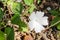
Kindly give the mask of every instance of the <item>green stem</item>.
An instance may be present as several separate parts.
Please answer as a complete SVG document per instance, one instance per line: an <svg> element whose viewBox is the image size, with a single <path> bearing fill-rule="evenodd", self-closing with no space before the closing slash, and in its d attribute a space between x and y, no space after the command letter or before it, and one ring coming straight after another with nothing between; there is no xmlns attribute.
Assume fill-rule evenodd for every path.
<svg viewBox="0 0 60 40"><path fill-rule="evenodd" d="M46 28L46 30L58 24L59 22L60 24L60 20L58 21L52 25Z"/></svg>

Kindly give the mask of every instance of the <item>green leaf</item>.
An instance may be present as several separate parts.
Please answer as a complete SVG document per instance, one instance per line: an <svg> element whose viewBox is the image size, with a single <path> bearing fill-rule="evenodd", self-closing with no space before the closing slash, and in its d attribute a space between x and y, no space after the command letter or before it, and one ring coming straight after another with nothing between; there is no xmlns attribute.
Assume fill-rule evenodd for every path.
<svg viewBox="0 0 60 40"><path fill-rule="evenodd" d="M41 1L42 0L38 0L38 5Z"/></svg>
<svg viewBox="0 0 60 40"><path fill-rule="evenodd" d="M11 22L14 24L18 25L22 27L26 26L26 25L22 20L21 22L20 15L19 14L15 14L11 19Z"/></svg>
<svg viewBox="0 0 60 40"><path fill-rule="evenodd" d="M4 27L5 26L5 22L0 22L0 27Z"/></svg>
<svg viewBox="0 0 60 40"><path fill-rule="evenodd" d="M29 9L28 12L31 13L33 12L34 8L36 8L34 4L32 4Z"/></svg>
<svg viewBox="0 0 60 40"><path fill-rule="evenodd" d="M51 26L52 25L60 20L60 16L56 16L51 22Z"/></svg>
<svg viewBox="0 0 60 40"><path fill-rule="evenodd" d="M10 4L10 6L12 11L14 14L18 13L16 14L21 14L23 9L23 5L19 2L8 1L7 3L9 7Z"/></svg>
<svg viewBox="0 0 60 40"><path fill-rule="evenodd" d="M14 2L12 6L12 9L13 13L20 13L21 14L23 7L24 6L20 3Z"/></svg>
<svg viewBox="0 0 60 40"><path fill-rule="evenodd" d="M1 30L0 32L0 40L5 40L5 36L3 32Z"/></svg>
<svg viewBox="0 0 60 40"><path fill-rule="evenodd" d="M58 24L57 25L57 29L60 30L60 23Z"/></svg>
<svg viewBox="0 0 60 40"><path fill-rule="evenodd" d="M56 16L60 14L57 10L50 10L49 13L50 11L51 15Z"/></svg>
<svg viewBox="0 0 60 40"><path fill-rule="evenodd" d="M0 7L0 22L2 19L4 14L2 10L1 9Z"/></svg>
<svg viewBox="0 0 60 40"><path fill-rule="evenodd" d="M7 40L14 40L14 32L13 28L9 27L7 27L5 28L5 32L7 35Z"/></svg>
<svg viewBox="0 0 60 40"><path fill-rule="evenodd" d="M19 14L15 14L11 19L11 21L13 24L20 25L19 22L20 24L20 15Z"/></svg>
<svg viewBox="0 0 60 40"><path fill-rule="evenodd" d="M18 27L22 29L23 32L23 28L26 28L28 26L24 23L26 22L20 21L19 25L20 24L19 26L21 27Z"/></svg>
<svg viewBox="0 0 60 40"><path fill-rule="evenodd" d="M33 1L35 0L24 0L24 2L25 4L31 6L29 5L33 4Z"/></svg>
<svg viewBox="0 0 60 40"><path fill-rule="evenodd" d="M0 1L5 2L7 2L7 0L0 0Z"/></svg>
<svg viewBox="0 0 60 40"><path fill-rule="evenodd" d="M27 32L28 30L28 28L26 27L22 27L22 31L24 32Z"/></svg>
<svg viewBox="0 0 60 40"><path fill-rule="evenodd" d="M22 20L21 22L20 15L19 14L15 14L11 19L11 23L18 25L21 32L23 30L22 27L27 27L27 26Z"/></svg>

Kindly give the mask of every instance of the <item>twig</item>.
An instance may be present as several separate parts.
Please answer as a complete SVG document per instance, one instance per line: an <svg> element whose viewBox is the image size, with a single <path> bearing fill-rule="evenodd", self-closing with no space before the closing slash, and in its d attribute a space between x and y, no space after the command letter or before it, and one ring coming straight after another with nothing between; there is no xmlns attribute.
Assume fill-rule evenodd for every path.
<svg viewBox="0 0 60 40"><path fill-rule="evenodd" d="M46 28L46 30L58 24L59 22L60 24L60 19L59 21L50 26Z"/></svg>

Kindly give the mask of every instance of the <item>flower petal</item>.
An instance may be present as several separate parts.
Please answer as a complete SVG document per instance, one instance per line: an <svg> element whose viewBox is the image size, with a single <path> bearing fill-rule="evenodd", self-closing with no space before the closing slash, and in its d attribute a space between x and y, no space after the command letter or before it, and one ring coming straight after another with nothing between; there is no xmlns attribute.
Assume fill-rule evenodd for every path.
<svg viewBox="0 0 60 40"><path fill-rule="evenodd" d="M48 25L48 17L45 16L41 18L39 22L40 24L44 25Z"/></svg>
<svg viewBox="0 0 60 40"><path fill-rule="evenodd" d="M30 20L36 20L36 15L34 11L29 17Z"/></svg>
<svg viewBox="0 0 60 40"><path fill-rule="evenodd" d="M36 17L39 18L44 16L44 12L38 11L36 13Z"/></svg>
<svg viewBox="0 0 60 40"><path fill-rule="evenodd" d="M34 28L33 21L29 21L28 25L29 25L30 30L33 30Z"/></svg>
<svg viewBox="0 0 60 40"><path fill-rule="evenodd" d="M45 29L42 25L38 25L40 26L35 27L35 32L38 33Z"/></svg>
<svg viewBox="0 0 60 40"><path fill-rule="evenodd" d="M40 32L45 29L45 28L36 21L35 20L31 20L33 21L30 21L29 26L30 24L30 30L33 30L34 29L36 33Z"/></svg>

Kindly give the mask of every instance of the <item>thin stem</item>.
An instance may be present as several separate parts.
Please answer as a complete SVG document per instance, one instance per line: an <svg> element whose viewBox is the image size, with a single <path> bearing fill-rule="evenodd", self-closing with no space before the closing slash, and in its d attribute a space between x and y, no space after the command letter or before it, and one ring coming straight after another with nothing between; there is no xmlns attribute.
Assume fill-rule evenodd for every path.
<svg viewBox="0 0 60 40"><path fill-rule="evenodd" d="M45 30L46 30L58 24L59 22L60 24L60 20L58 21L52 25L46 28Z"/></svg>

